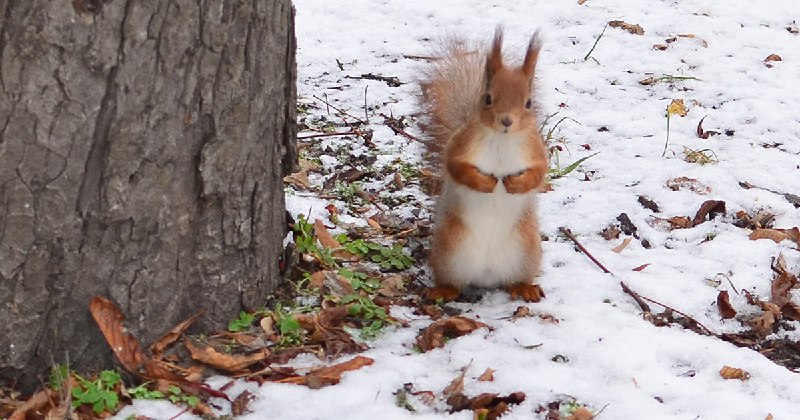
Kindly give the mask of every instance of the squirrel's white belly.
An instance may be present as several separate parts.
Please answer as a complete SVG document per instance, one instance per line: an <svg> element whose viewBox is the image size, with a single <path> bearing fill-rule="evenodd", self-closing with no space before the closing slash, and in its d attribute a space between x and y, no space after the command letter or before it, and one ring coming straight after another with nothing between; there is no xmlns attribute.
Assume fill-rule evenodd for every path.
<svg viewBox="0 0 800 420"><path fill-rule="evenodd" d="M459 215L467 229L465 237L456 246L448 262L450 274L461 283L484 287L495 287L525 280L521 278L527 258L531 258L524 249L518 229L518 224L528 211L534 211L535 199L535 192L524 194L507 194L501 182L492 193L481 193L459 185L455 186L445 193L457 195L452 202L458 202Z"/></svg>

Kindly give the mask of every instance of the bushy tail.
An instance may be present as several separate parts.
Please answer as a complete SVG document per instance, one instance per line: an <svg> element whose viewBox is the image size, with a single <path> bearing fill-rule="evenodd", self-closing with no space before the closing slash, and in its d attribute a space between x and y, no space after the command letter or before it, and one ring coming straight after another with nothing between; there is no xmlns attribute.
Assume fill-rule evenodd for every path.
<svg viewBox="0 0 800 420"><path fill-rule="evenodd" d="M475 111L485 87L486 46L473 44L461 39L452 37L442 41L438 48L434 51L435 59L424 72L420 82L423 106L428 117L425 129L432 138L427 144L429 149L437 155L442 150L455 131L464 125Z"/></svg>

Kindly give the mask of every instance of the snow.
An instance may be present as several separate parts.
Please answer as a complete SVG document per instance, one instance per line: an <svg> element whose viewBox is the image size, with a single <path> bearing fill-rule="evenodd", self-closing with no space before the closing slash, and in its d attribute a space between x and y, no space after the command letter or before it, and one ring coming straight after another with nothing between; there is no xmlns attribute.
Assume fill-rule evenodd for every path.
<svg viewBox="0 0 800 420"><path fill-rule="evenodd" d="M621 280L638 292L690 315L716 333L742 330L737 320L721 320L715 302L719 290L729 290L733 307L747 312L746 298L732 291L732 286L769 297L772 258L783 253L792 272L798 272L800 257L792 242L750 241L746 231L728 223L734 212L768 210L776 215L775 227L800 226L800 212L775 192L739 187L742 181L776 191L800 194L799 36L784 29L800 16L796 1L786 0L757 5L745 0L691 2L603 0L543 2L351 0L345 3L319 0L298 0L297 7L298 91L302 101L314 102L317 95L361 118L366 95L375 141L385 151L379 163L398 158L418 165L422 158L420 146L384 127L378 113L397 116L418 114L415 79L422 62L404 57L428 55L432 40L451 33L487 40L498 23L505 26L508 46L522 46L534 31L541 28L545 43L537 67L538 101L542 115L558 112L549 124L569 116L554 132L564 165L595 152L578 170L554 182L554 190L539 196L540 227L545 235L543 272L539 281L548 296L542 302L526 305L536 314L551 314L558 324L535 317L507 319L522 302L510 300L504 291L488 292L478 303L453 305L492 327L448 342L445 348L417 354L413 348L417 332L432 321L397 307L392 314L410 322L407 328L392 327L364 353L374 364L346 374L340 384L316 390L288 384L237 384L229 396L247 388L258 395L244 419L280 418L285 419L472 419L470 411L449 414L413 400L417 414L396 406L394 392L410 381L416 389L438 393L469 364L464 386L466 394L525 392L526 400L503 417L510 419L544 418L533 410L551 401L573 399L599 413L598 419L764 419L770 413L777 419L796 418L800 400L800 377L753 351L676 327L656 327L642 319L638 305L618 286ZM707 199L725 200L729 219L707 221L694 228L669 231L656 223L653 217L690 216ZM610 250L623 239L607 242L597 234L624 211L653 247L647 250L635 239L620 254ZM329 201L297 193L286 198L290 213L324 218ZM605 274L558 235L559 226L567 226L614 275ZM168 419L180 411L165 409L166 404L138 401L117 415L141 414ZM662 158L666 134L665 109L672 99L684 99L690 114L671 117L669 152ZM644 36L608 27L587 61L582 60L609 19L641 24ZM692 177L712 190L707 195L665 187L669 178ZM700 166L683 160L684 148L712 150L719 162ZM393 88L382 82L344 78L367 73L395 76L407 84ZM726 365L744 369L753 375L748 381L722 380L718 370ZM643 86L638 81L666 74L700 79ZM705 140L695 137L696 124L705 116L704 128L724 133ZM641 194L661 205L657 216L636 201ZM680 37L663 52L651 47L679 34L694 34L696 38ZM478 382L477 378L487 368L495 369L494 382ZM783 58L768 68L763 60L773 52ZM420 218L430 217L431 201L425 199ZM645 262L651 264L639 273L630 270ZM222 386L227 380L219 377L212 385ZM568 361L552 361L558 354Z"/></svg>

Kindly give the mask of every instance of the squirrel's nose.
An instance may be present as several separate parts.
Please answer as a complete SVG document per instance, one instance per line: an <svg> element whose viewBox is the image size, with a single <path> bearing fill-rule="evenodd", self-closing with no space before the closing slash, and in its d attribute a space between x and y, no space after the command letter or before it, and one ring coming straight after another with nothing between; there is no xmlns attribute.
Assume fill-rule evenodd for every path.
<svg viewBox="0 0 800 420"><path fill-rule="evenodd" d="M513 124L513 120L509 117L505 116L507 117L502 117L500 123L505 127L509 127Z"/></svg>

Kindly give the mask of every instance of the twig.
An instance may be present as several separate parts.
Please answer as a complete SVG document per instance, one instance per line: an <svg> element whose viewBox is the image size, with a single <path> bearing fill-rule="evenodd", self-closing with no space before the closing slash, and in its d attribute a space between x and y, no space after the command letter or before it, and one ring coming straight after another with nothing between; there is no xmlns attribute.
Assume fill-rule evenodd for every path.
<svg viewBox="0 0 800 420"><path fill-rule="evenodd" d="M367 100L367 94L369 85L365 86L364 99L364 105L365 119L367 123L368 125L369 123L368 109Z"/></svg>
<svg viewBox="0 0 800 420"><path fill-rule="evenodd" d="M578 249L582 252L593 262L606 273L613 276L614 274L609 270L592 255L577 239L571 232L570 230L563 226L558 229L579 248Z"/></svg>
<svg viewBox="0 0 800 420"><path fill-rule="evenodd" d="M620 284L624 292L630 295L637 303L645 314L650 314L651 310L649 306L642 298L639 294L628 287L624 282L620 281Z"/></svg>
<svg viewBox="0 0 800 420"><path fill-rule="evenodd" d="M361 135L360 131L354 130L350 130L352 131L343 132L325 133L308 135L298 136L297 138L298 140L314 138L329 137L337 136L356 135Z"/></svg>
<svg viewBox="0 0 800 420"><path fill-rule="evenodd" d="M596 46L599 42L608 26L608 22L604 27L601 33L597 38L595 42L587 54L584 56L583 60L586 61L590 58L591 54L594 50Z"/></svg>
<svg viewBox="0 0 800 420"><path fill-rule="evenodd" d="M347 112L331 104L325 99L323 99L315 95L312 96L312 97L324 103L327 107L332 108L341 114L345 115L359 122L364 125L367 125L365 121L364 121L359 118L355 117Z"/></svg>
<svg viewBox="0 0 800 420"><path fill-rule="evenodd" d="M395 134L398 134L411 140L423 143L425 142L421 139L406 132L396 123L396 119L390 116L385 115L384 113L380 113L379 116L383 117L385 121L384 120L385 125L392 129Z"/></svg>
<svg viewBox="0 0 800 420"><path fill-rule="evenodd" d="M371 73L367 73L360 76L351 76L347 75L345 78L358 80L362 79L380 81L385 83L391 87L398 87L404 84L399 78L393 76L389 76L377 75Z"/></svg>
<svg viewBox="0 0 800 420"><path fill-rule="evenodd" d="M676 313L693 322L703 329L708 335L717 337L718 335L714 333L697 320L683 312L662 303L653 299L640 295L639 296L643 299L657 305L661 306L666 309L668 309Z"/></svg>

